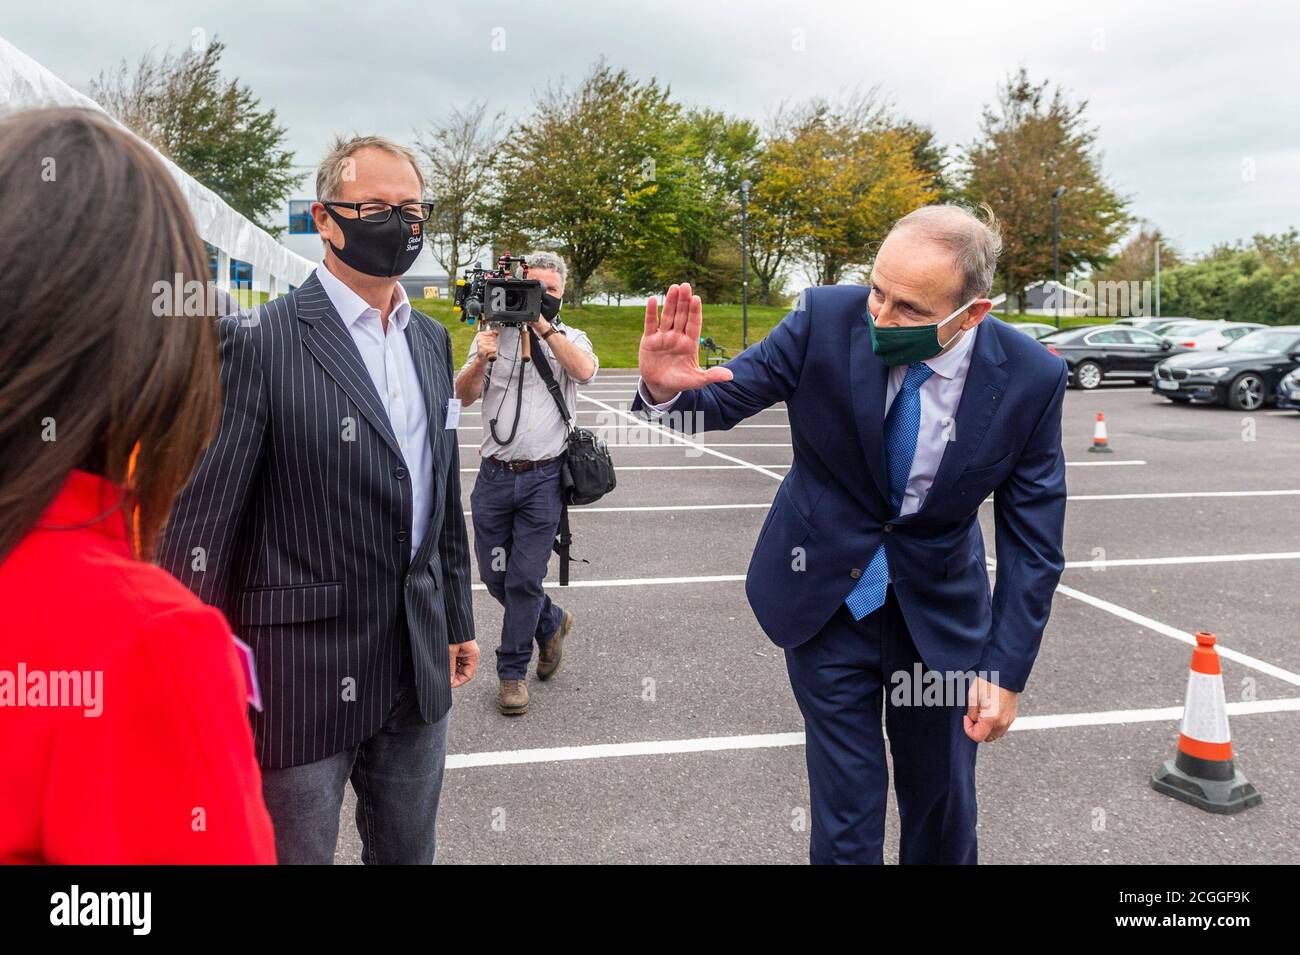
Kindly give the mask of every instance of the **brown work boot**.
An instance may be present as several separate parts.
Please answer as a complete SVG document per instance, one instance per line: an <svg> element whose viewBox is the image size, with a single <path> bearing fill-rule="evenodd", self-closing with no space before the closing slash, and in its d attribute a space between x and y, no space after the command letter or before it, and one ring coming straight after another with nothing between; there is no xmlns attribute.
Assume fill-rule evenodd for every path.
<svg viewBox="0 0 1300 955"><path fill-rule="evenodd" d="M526 684L523 679L500 680L500 686L498 694L498 706L501 713L508 716L524 715L528 710L529 698Z"/></svg>
<svg viewBox="0 0 1300 955"><path fill-rule="evenodd" d="M561 624L548 640L540 646L537 668L537 677L543 681L549 680L559 668L563 657L563 646L564 638L571 628L573 623L573 616L569 611L564 611Z"/></svg>

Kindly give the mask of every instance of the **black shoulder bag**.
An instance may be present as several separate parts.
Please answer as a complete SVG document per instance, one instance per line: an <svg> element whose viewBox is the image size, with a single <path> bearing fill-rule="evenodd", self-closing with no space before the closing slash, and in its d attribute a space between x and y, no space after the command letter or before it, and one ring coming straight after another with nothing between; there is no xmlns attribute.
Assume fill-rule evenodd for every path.
<svg viewBox="0 0 1300 955"><path fill-rule="evenodd" d="M616 487L614 465L606 444L591 431L575 425L546 356L532 328L527 327L531 349L537 369L555 402L569 430L561 464L561 492L564 505L556 541L553 548L560 558L560 586L568 585L569 548L572 541L568 520L568 505L579 506L595 502Z"/></svg>

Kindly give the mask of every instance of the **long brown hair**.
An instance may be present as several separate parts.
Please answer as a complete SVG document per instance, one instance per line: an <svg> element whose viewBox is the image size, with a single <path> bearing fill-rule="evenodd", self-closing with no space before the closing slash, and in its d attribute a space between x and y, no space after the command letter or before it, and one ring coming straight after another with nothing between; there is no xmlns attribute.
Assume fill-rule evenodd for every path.
<svg viewBox="0 0 1300 955"><path fill-rule="evenodd" d="M0 120L0 561L40 519L74 467L94 472L122 488L140 558L152 559L170 508L215 430L220 414L215 315L158 316L155 308L160 282L195 281L209 289L208 254L181 195L163 164L148 147L94 111L60 108L25 111Z"/></svg>

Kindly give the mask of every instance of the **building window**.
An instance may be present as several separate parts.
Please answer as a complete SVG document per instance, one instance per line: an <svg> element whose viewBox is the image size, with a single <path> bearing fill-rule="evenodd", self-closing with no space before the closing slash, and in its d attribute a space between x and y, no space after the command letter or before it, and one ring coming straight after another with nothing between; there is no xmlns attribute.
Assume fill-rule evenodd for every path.
<svg viewBox="0 0 1300 955"><path fill-rule="evenodd" d="M311 216L310 211L312 200L290 200L289 205L289 234L317 234L318 231Z"/></svg>
<svg viewBox="0 0 1300 955"><path fill-rule="evenodd" d="M250 263L231 258L229 264L228 281L231 287L252 289L253 281L253 268ZM205 243L209 256L209 268L213 280L218 280L218 250L209 243Z"/></svg>

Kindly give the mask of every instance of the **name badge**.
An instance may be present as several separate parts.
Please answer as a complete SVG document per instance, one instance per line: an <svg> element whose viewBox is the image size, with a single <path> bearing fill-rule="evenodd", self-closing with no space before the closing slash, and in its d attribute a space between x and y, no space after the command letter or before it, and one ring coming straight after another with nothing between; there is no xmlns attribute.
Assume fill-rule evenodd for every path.
<svg viewBox="0 0 1300 955"><path fill-rule="evenodd" d="M462 404L460 399L453 397L448 402L445 430L453 430L458 429Z"/></svg>
<svg viewBox="0 0 1300 955"><path fill-rule="evenodd" d="M235 644L245 679L247 691L247 703L261 713L263 707L262 698L256 672L255 653L250 646L232 634L232 638Z"/></svg>

